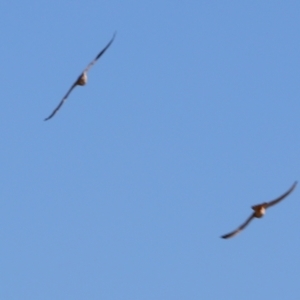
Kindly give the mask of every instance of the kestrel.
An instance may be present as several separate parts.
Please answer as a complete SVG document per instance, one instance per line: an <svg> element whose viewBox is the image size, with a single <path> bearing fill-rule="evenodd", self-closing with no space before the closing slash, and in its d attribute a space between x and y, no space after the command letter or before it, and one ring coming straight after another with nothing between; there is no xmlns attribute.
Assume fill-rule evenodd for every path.
<svg viewBox="0 0 300 300"><path fill-rule="evenodd" d="M297 182L295 182L291 187L289 190L279 197L274 200L253 206L251 207L254 211L250 217L238 228L234 231L228 234L226 234L220 237L225 239L230 238L236 235L242 231L250 222L252 219L256 218L260 218L264 216L266 209L278 203L290 194L295 188L297 184Z"/></svg>
<svg viewBox="0 0 300 300"><path fill-rule="evenodd" d="M54 110L48 117L44 119L45 121L48 120L54 116L61 107L66 100L69 95L74 88L78 85L83 86L87 83L87 73L91 67L95 64L98 59L102 56L112 43L115 37L116 33L114 33L113 37L105 47L96 57L85 69L79 76L68 91L59 104Z"/></svg>

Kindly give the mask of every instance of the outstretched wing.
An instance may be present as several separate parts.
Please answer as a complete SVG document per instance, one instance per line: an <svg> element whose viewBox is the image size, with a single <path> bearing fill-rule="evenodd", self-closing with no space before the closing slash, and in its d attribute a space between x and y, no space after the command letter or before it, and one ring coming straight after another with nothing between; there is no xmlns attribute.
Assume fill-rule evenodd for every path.
<svg viewBox="0 0 300 300"><path fill-rule="evenodd" d="M88 72L89 70L96 62L105 52L110 46L114 40L115 36L116 36L116 32L115 32L112 38L109 42L105 47L96 57L86 68L83 72Z"/></svg>
<svg viewBox="0 0 300 300"><path fill-rule="evenodd" d="M295 188L297 184L297 180L291 187L289 190L279 197L274 200L271 201L267 203L266 208L270 207L276 204L282 200L290 194Z"/></svg>
<svg viewBox="0 0 300 300"><path fill-rule="evenodd" d="M239 227L239 228L232 232L224 235L220 237L224 239L230 238L236 235L242 231L250 222L255 216L254 213Z"/></svg>
<svg viewBox="0 0 300 300"><path fill-rule="evenodd" d="M63 98L59 104L54 110L48 117L43 120L45 121L51 119L57 112L61 107L66 100L69 95L76 85L77 85L78 79L77 79L73 85L71 87L67 93Z"/></svg>

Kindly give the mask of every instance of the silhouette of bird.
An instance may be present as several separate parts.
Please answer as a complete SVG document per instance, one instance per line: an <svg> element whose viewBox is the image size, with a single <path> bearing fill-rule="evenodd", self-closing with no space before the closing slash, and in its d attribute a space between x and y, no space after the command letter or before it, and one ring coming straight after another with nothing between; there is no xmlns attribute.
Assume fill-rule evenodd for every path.
<svg viewBox="0 0 300 300"><path fill-rule="evenodd" d="M291 187L289 190L279 197L274 200L260 204L252 206L252 208L254 211L248 219L239 227L234 231L224 235L220 237L224 239L225 239L233 237L239 233L255 218L259 218L263 217L266 211L266 209L278 203L290 194L295 188L297 184L297 180Z"/></svg>
<svg viewBox="0 0 300 300"><path fill-rule="evenodd" d="M114 33L113 37L105 47L96 57L92 62L88 64L88 65L84 70L79 76L70 88L59 104L54 110L48 117L43 120L46 121L52 118L58 111L64 103L73 89L78 85L83 86L87 83L87 73L89 70L96 62L105 52L110 46L112 43L116 35L116 33Z"/></svg>

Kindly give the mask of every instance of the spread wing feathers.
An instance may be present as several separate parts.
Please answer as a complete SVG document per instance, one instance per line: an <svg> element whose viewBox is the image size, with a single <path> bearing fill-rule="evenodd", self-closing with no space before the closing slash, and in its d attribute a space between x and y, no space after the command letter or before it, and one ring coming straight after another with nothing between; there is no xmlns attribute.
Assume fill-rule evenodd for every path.
<svg viewBox="0 0 300 300"><path fill-rule="evenodd" d="M109 47L112 43L116 35L116 32L115 32L112 38L109 42L105 47L96 57L86 68L80 75L63 98L59 104L54 110L48 117L44 119L45 121L51 119L57 112L61 107L66 100L73 89L75 88L83 74L87 72L105 52Z"/></svg>
<svg viewBox="0 0 300 300"><path fill-rule="evenodd" d="M297 180L291 187L289 190L279 197L274 200L271 201L267 203L266 208L270 207L276 204L282 200L290 194L295 188L297 184Z"/></svg>
<svg viewBox="0 0 300 300"><path fill-rule="evenodd" d="M61 107L66 100L69 95L74 88L77 84L78 78L73 85L71 87L67 93L63 98L59 104L54 110L48 117L43 120L46 121L52 118L57 112Z"/></svg>
<svg viewBox="0 0 300 300"><path fill-rule="evenodd" d="M116 32L115 32L112 38L109 42L105 47L96 57L86 68L84 71L84 72L88 72L89 70L96 62L105 52L110 46L114 40L116 35Z"/></svg>
<svg viewBox="0 0 300 300"><path fill-rule="evenodd" d="M242 231L251 221L254 217L255 217L254 212L241 226L234 231L230 233L226 234L222 236L220 237L224 239L225 239L233 237Z"/></svg>

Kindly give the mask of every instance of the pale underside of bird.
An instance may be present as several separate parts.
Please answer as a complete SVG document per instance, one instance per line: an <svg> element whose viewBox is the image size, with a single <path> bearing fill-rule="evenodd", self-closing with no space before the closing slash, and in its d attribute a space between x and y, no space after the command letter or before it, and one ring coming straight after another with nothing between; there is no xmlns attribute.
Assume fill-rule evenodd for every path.
<svg viewBox="0 0 300 300"><path fill-rule="evenodd" d="M58 111L64 103L68 97L71 92L77 85L82 86L86 85L87 81L87 73L89 70L96 62L105 52L110 46L112 43L115 37L116 33L115 32L112 38L109 42L100 52L92 62L88 64L88 65L84 70L79 76L70 88L59 104L54 110L48 117L44 119L45 121L51 119Z"/></svg>
<svg viewBox="0 0 300 300"><path fill-rule="evenodd" d="M295 188L297 184L297 182L295 182L287 192L275 199L269 202L267 202L260 204L252 206L253 211L254 211L246 221L239 227L234 231L230 233L221 236L221 238L227 239L235 236L239 233L255 218L259 218L263 217L266 211L266 209L278 203L289 195Z"/></svg>

